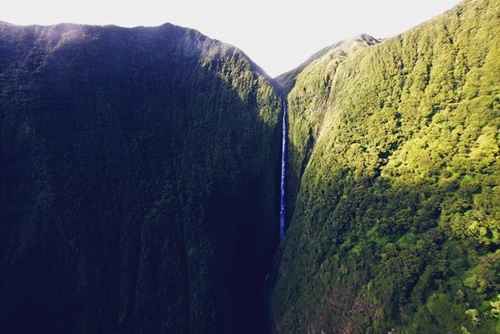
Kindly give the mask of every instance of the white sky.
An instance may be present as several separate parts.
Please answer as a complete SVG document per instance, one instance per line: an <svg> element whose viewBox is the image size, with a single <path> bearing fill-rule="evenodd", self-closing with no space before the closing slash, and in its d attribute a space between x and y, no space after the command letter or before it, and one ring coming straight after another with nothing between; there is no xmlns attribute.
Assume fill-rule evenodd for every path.
<svg viewBox="0 0 500 334"><path fill-rule="evenodd" d="M237 46L246 53L271 76L275 76L293 68L320 49L337 41L363 33L367 33L376 37L389 37L402 32L458 4L460 0L302 0L145 0L138 1L119 0L1 0L0 20L18 24L53 24L63 22L94 24L113 24L130 27L139 25L154 26L167 22L196 29L209 36Z"/></svg>

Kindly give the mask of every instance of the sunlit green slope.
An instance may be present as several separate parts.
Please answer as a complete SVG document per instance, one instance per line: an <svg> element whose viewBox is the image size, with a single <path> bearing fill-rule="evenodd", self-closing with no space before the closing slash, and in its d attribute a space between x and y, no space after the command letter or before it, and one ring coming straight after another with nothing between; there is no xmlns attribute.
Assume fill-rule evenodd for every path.
<svg viewBox="0 0 500 334"><path fill-rule="evenodd" d="M500 1L496 0L466 1L453 10L400 36L355 52L342 62L313 63L304 69L288 98L290 114L291 170L303 171L291 223L281 256L273 296L274 331L280 333L498 333L500 310L499 280L500 252L500 181L498 128L500 121ZM314 100L323 97L319 104Z"/></svg>
<svg viewBox="0 0 500 334"><path fill-rule="evenodd" d="M332 81L339 66L349 55L359 50L378 43L377 39L368 35L362 35L355 38L337 43L320 51L299 67L282 75L276 79L284 94L288 93L289 125L290 156L291 160L289 165L287 190L288 214L290 218L294 208L296 196L300 184L299 180L304 170L311 153L324 117L332 85ZM293 87L292 92L288 91Z"/></svg>

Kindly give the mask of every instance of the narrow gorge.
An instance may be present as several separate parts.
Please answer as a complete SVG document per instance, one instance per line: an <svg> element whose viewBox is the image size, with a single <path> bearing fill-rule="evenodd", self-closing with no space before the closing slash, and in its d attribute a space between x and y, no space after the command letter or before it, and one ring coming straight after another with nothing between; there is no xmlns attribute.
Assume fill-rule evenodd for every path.
<svg viewBox="0 0 500 334"><path fill-rule="evenodd" d="M240 49L210 38L197 31L168 24L150 28L62 24L51 26L20 26L0 22L0 332L5 333L62 333L275 334L428 333L485 334L500 333L500 138L500 0L465 0L459 6L398 36L382 40L365 34L328 46L291 71L272 79Z"/></svg>

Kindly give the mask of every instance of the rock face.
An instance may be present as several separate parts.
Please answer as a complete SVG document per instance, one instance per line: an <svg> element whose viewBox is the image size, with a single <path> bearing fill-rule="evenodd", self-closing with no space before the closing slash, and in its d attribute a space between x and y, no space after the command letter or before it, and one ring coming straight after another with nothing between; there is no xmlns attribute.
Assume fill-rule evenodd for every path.
<svg viewBox="0 0 500 334"><path fill-rule="evenodd" d="M499 328L500 211L499 165L500 81L500 2L496 0L469 0L455 9L400 36L369 47L362 47L348 55L322 55L290 77L297 79L288 96L289 128L289 195L292 218L286 239L280 253L272 304L274 333L496 333Z"/></svg>
<svg viewBox="0 0 500 334"><path fill-rule="evenodd" d="M241 51L206 37L195 31L170 25L153 28L125 28L70 25L20 27L0 22L0 198L2 202L0 213L0 318L1 332L18 333L253 333L261 331L265 316L263 285L274 243L278 237L278 220L279 128L280 101L266 77Z"/></svg>

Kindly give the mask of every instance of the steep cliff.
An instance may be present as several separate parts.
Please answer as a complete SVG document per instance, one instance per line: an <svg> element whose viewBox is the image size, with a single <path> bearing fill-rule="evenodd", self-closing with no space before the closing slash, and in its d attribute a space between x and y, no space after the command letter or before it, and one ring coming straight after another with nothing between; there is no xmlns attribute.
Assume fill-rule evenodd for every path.
<svg viewBox="0 0 500 334"><path fill-rule="evenodd" d="M362 35L355 38L337 43L318 52L297 68L278 77L276 81L283 94L287 96L289 131L289 143L290 159L288 167L287 198L287 212L288 220L291 219L295 205L296 196L300 187L300 180L311 154L323 121L334 77L338 67L350 55L358 50L380 43L377 39L368 35Z"/></svg>
<svg viewBox="0 0 500 334"><path fill-rule="evenodd" d="M263 287L273 245L278 236L278 210L279 128L280 101L266 77L241 51L190 30L167 24L156 28L99 27L64 24L49 27L33 26L21 27L0 22L0 198L2 205L0 212L0 331L8 333L213 333L258 332L265 319Z"/></svg>
<svg viewBox="0 0 500 334"><path fill-rule="evenodd" d="M382 41L365 35L327 47L293 70L271 81L242 51L191 30L167 24L156 28L127 28L72 25L22 27L0 23L0 331L8 333L268 333L268 296L271 290L272 330L276 333L500 333L500 174L499 161L500 89L500 0L466 0L458 7L395 38ZM289 230L276 255L274 268L270 265L279 231L280 119L288 109L288 150L286 195Z"/></svg>
<svg viewBox="0 0 500 334"><path fill-rule="evenodd" d="M295 209L280 256L273 298L274 332L282 333L498 333L500 329L499 271L500 203L499 173L500 73L500 2L496 0L469 0L443 15L399 36L339 58L324 56L306 66L299 74L288 97L290 128L290 168L295 177L290 179L289 187Z"/></svg>

